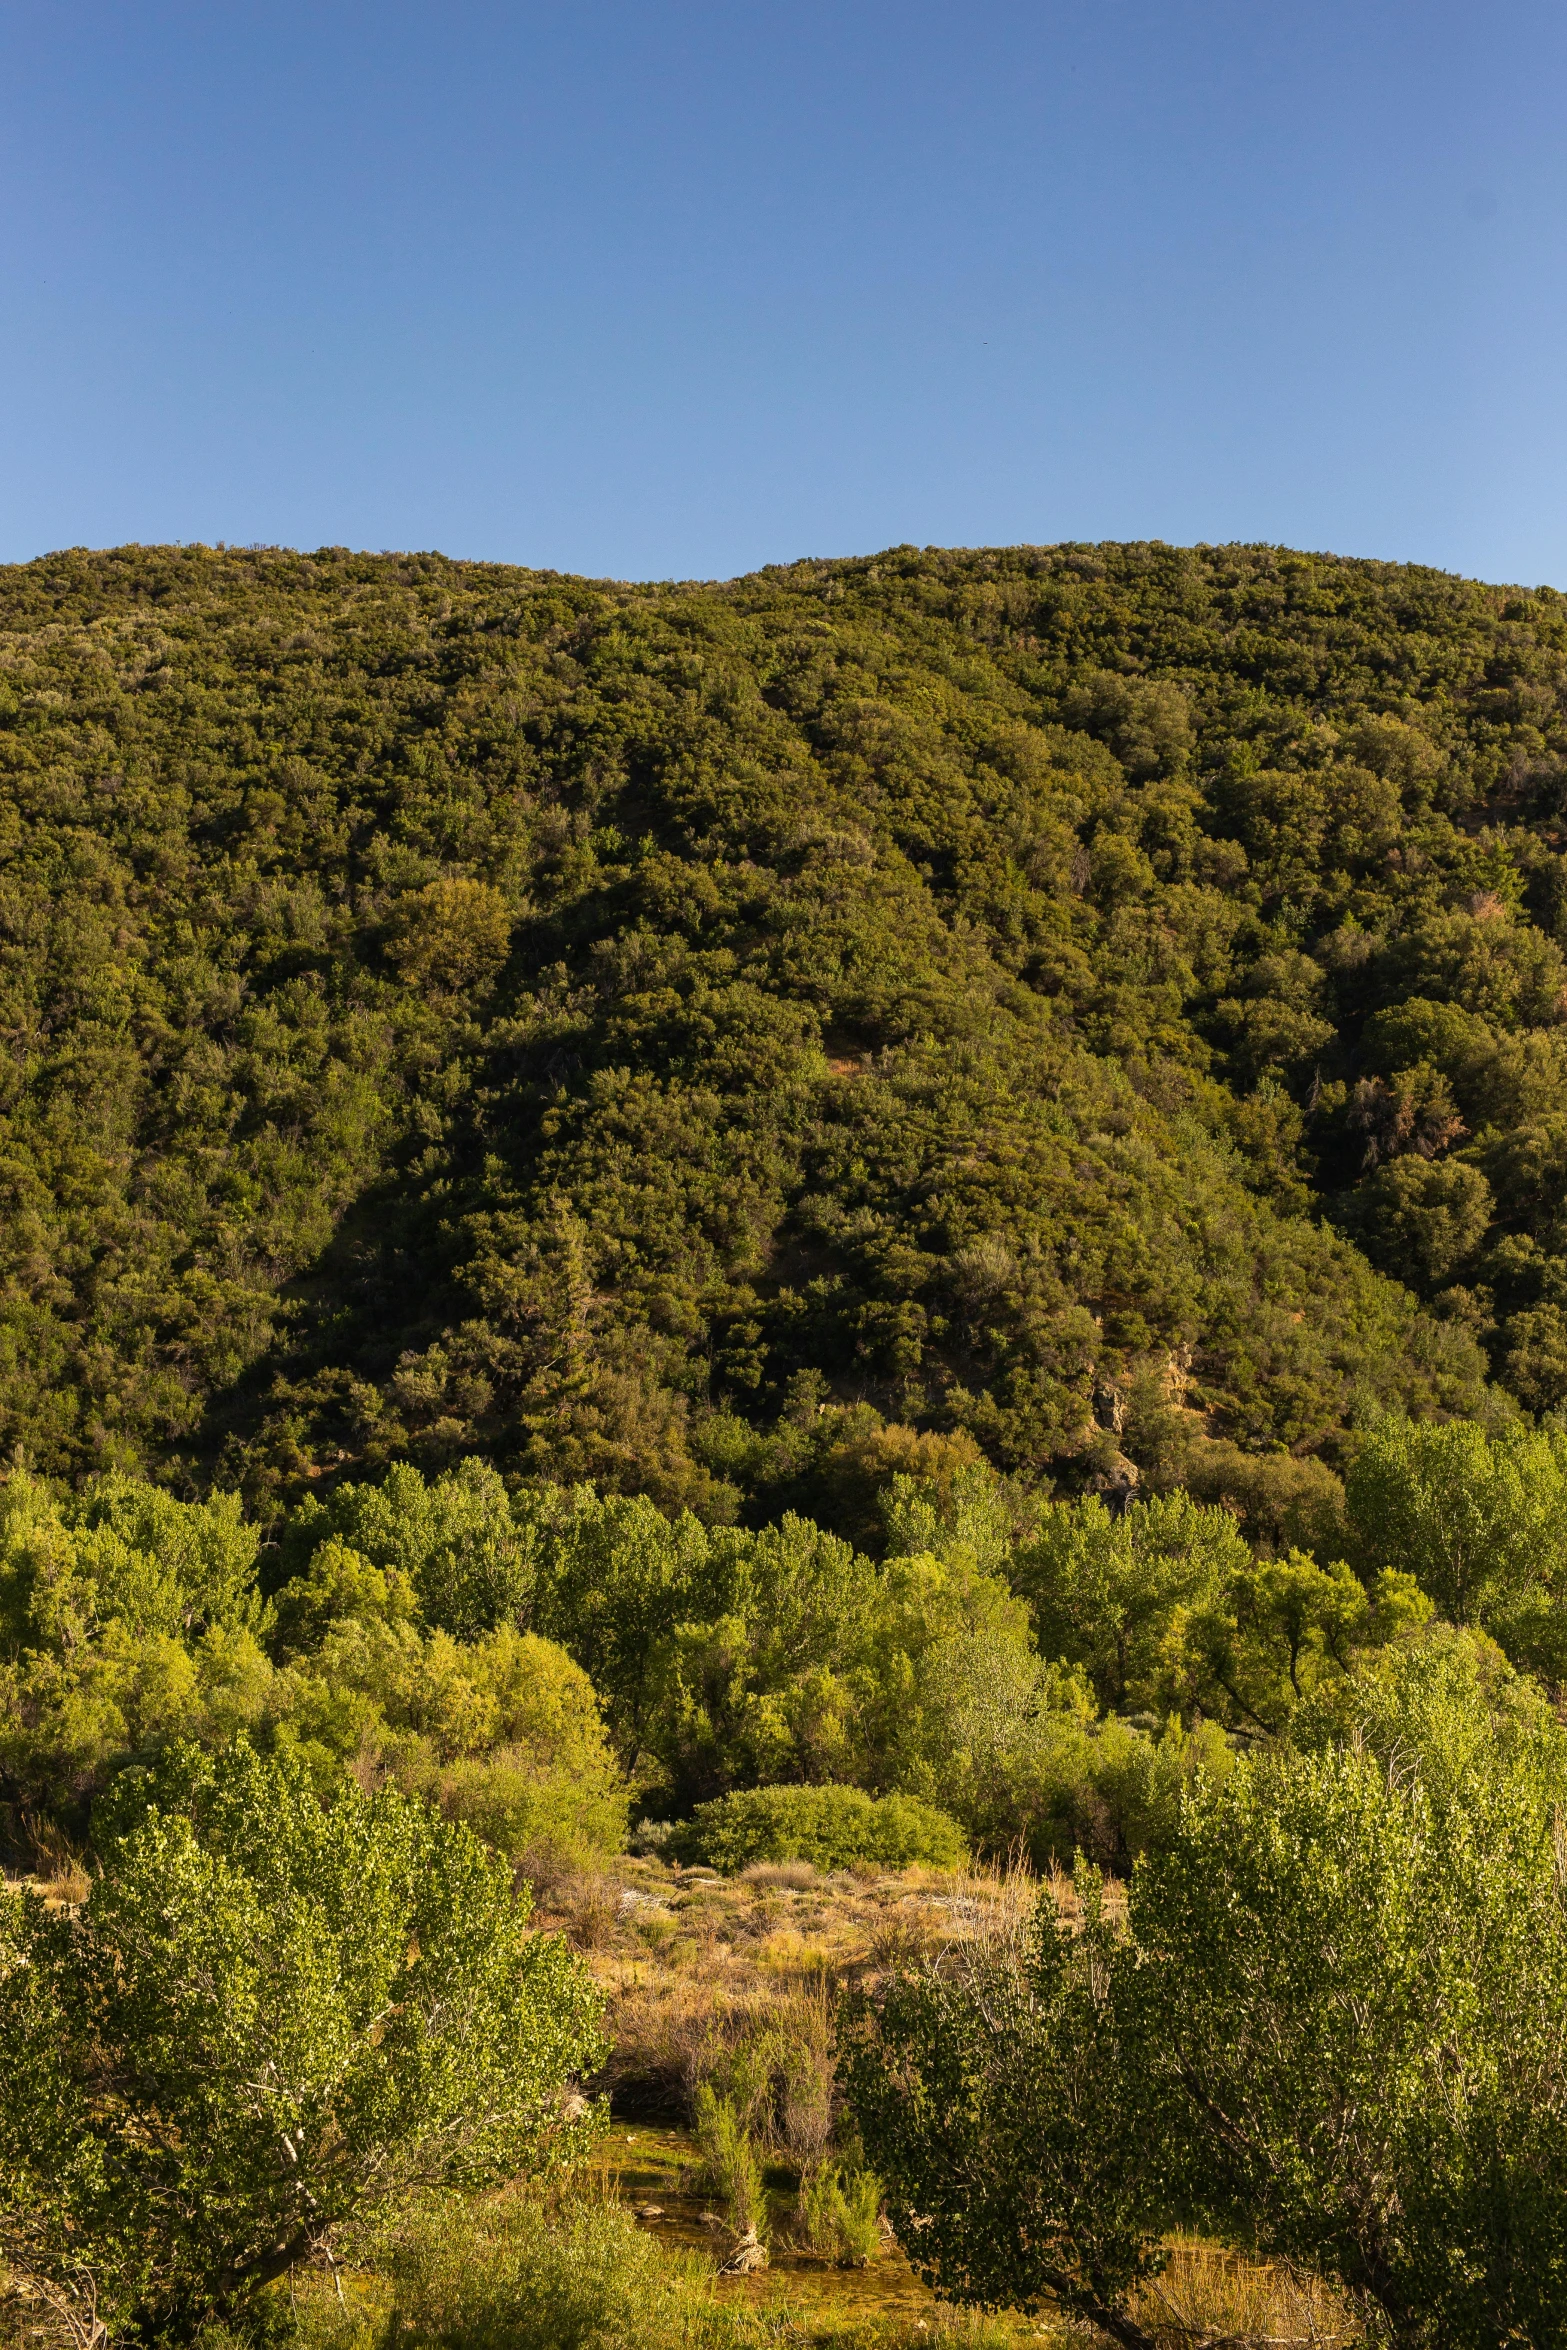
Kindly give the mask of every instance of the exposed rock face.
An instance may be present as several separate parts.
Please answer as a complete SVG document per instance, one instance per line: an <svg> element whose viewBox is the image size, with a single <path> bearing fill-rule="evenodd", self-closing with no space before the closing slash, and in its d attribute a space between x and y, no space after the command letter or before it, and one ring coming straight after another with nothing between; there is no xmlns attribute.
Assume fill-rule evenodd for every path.
<svg viewBox="0 0 1567 2350"><path fill-rule="evenodd" d="M1100 1494L1111 1516L1117 1517L1124 1513L1132 1500L1136 1498L1141 1475L1136 1465L1123 1454L1117 1453L1105 1470L1088 1481L1088 1490Z"/></svg>

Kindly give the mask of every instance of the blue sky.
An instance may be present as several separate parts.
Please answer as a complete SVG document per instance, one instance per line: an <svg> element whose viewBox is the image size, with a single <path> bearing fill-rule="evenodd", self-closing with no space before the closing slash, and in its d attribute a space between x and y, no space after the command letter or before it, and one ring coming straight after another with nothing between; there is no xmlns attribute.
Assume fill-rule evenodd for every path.
<svg viewBox="0 0 1567 2350"><path fill-rule="evenodd" d="M1261 539L1432 563L1502 580L1567 585L1567 18L1560 4L1114 0L959 7L918 0L573 0L557 7L477 1L2 0L0 38L0 560L71 544L192 539L421 548L620 577L723 576L808 554L1076 538Z"/></svg>

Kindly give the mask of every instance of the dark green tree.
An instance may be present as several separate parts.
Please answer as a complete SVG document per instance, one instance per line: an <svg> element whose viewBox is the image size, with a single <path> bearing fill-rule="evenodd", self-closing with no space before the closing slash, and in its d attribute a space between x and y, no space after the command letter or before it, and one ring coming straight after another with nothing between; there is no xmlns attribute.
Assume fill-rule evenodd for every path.
<svg viewBox="0 0 1567 2350"><path fill-rule="evenodd" d="M952 1969L897 1979L880 1995L851 2004L840 2027L840 2073L900 2242L921 2275L947 2299L989 2308L1057 2308L1090 2321L1127 2350L1153 2350L1153 2339L1127 2307L1133 2288L1163 2265L1157 2239L1165 2209L1157 2147L1146 2132L1150 2112L1135 2050L1124 2043L1112 1995L1118 1940L1102 1913L1098 1878L1081 1868L1082 1930L1074 1936L1058 1923L1051 1898L1041 1900L1021 1949L979 1952Z"/></svg>

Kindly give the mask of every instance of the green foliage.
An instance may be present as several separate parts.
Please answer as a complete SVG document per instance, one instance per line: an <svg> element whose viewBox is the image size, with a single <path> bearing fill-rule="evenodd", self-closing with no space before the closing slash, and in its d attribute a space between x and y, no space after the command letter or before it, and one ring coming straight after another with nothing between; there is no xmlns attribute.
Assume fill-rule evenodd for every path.
<svg viewBox="0 0 1567 2350"><path fill-rule="evenodd" d="M1178 1667L1186 1713L1199 1707L1239 1729L1267 1734L1283 1731L1301 1700L1348 1677L1361 1659L1429 1617L1432 1605L1412 1578L1390 1568L1374 1575L1368 1589L1342 1560L1325 1569L1304 1553L1291 1552L1286 1558L1247 1563L1185 1624Z"/></svg>
<svg viewBox="0 0 1567 2350"><path fill-rule="evenodd" d="M1417 1156L1395 1160L1379 1170L1366 1186L1358 1207L1367 1252L1386 1269L1412 1285L1436 1288L1450 1283L1471 1266L1487 1234L1495 1206L1490 1187L1480 1170L1460 1161L1431 1162Z"/></svg>
<svg viewBox="0 0 1567 2350"><path fill-rule="evenodd" d="M433 2184L476 2185L571 2158L589 2126L567 2120L566 2089L601 2058L597 1993L558 1939L530 1934L506 1872L467 1835L392 1791L367 1799L349 1784L323 1809L303 1773L240 1745L212 1764L191 1748L172 1748L152 1777L121 1781L102 1871L79 1910L52 1912L32 1893L6 1893L0 1913L0 2256L22 2280L115 2328L180 2326L234 2303L331 2243L344 2224Z"/></svg>
<svg viewBox="0 0 1567 2350"><path fill-rule="evenodd" d="M1131 1929L1138 1962L1122 1977L1126 2010L1164 2083L1173 2186L1231 2232L1334 2276L1370 2301L1400 2345L1567 2341L1567 2261L1561 2257L1567 2080L1560 2049L1567 2008L1567 1954L1558 1845L1564 1747L1554 1723L1529 1754L1478 1693L1473 1670L1418 1654L1411 1669L1385 1676L1371 1717L1394 1753L1342 1746L1261 1761L1190 1797L1174 1845L1150 1858L1133 1883Z"/></svg>
<svg viewBox="0 0 1567 2350"><path fill-rule="evenodd" d="M756 1861L807 1860L826 1870L866 1864L895 1869L917 1864L956 1869L968 1857L962 1833L949 1817L917 1799L892 1795L877 1800L854 1788L822 1785L750 1788L701 1806L679 1838L684 1854L729 1873Z"/></svg>
<svg viewBox="0 0 1567 2350"><path fill-rule="evenodd" d="M384 2333L386 2345L412 2342L424 2350L741 2350L760 2336L745 2310L718 2303L707 2263L663 2248L621 2205L577 2198L556 2209L508 2196L496 2205L428 2207L395 2234L383 2258L391 2295ZM344 2350L329 2318L318 2350Z"/></svg>
<svg viewBox="0 0 1567 2350"><path fill-rule="evenodd" d="M1082 1692L1042 1666L1030 1640L1027 1615L1000 1575L979 1566L969 1536L979 1534L990 1565L1005 1568L1006 1542L995 1524L982 1529L989 1480L961 1505L959 1533L944 1525L909 1482L892 1524L934 1532L944 1554L874 1560L795 1514L762 1531L705 1527L689 1512L670 1522L644 1498L542 1493L521 1503L539 1529L536 1621L571 1650L607 1697L609 1720L624 1760L666 1807L682 1810L734 1787L787 1779L832 1780L939 1799L985 1834L998 1771L1007 1776L1021 1726L1040 1714L1079 1709Z"/></svg>
<svg viewBox="0 0 1567 2350"><path fill-rule="evenodd" d="M1567 1679L1567 1639L1561 1605L1567 1594L1567 1433L1509 1430L1494 1439L1470 1424L1418 1425L1394 1418L1372 1428L1347 1479L1347 1502L1361 1557L1413 1576L1448 1622L1482 1626L1517 1660L1557 1682Z"/></svg>
<svg viewBox="0 0 1567 2350"><path fill-rule="evenodd" d="M348 1619L332 1625L315 1653L290 1665L274 1682L262 1717L276 1742L301 1752L324 1790L347 1770L376 1772L434 1800L449 1817L465 1820L489 1843L526 1867L556 1870L621 1848L628 1801L591 1685L579 1667L554 1643L504 1627L471 1644L456 1643L446 1633Z"/></svg>
<svg viewBox="0 0 1567 2350"><path fill-rule="evenodd" d="M724 2203L736 2234L765 2236L769 2226L761 2160L738 2104L705 2081L698 2084L692 2103L692 2130L705 2164L709 2187Z"/></svg>
<svg viewBox="0 0 1567 2350"><path fill-rule="evenodd" d="M1226 1576L1249 1569L1252 1557L1233 1518L1222 1510L1198 1506L1182 1491L1145 1503L1135 1503L1114 1519L1097 1498L1047 1511L1014 1568L1019 1585L1031 1601L1040 1648L1086 1667L1102 1707L1134 1710L1156 1705L1163 1692L1165 1644L1182 1613L1210 1597Z"/></svg>
<svg viewBox="0 0 1567 2350"><path fill-rule="evenodd" d="M286 1531L286 1549L303 1562L266 1605L255 1586L256 1536L229 1495L193 1506L119 1476L63 1500L21 1474L0 1489L0 1779L13 1841L25 1848L49 1826L84 1836L91 1804L124 1766L184 1737L214 1749L241 1730L262 1746L297 1752L324 1793L346 1775L391 1779L472 1825L495 1847L532 1870L580 1864L623 1844L628 1794L587 1675L556 1645L503 1620L466 1641L424 1621L420 1599L434 1580L437 1609L453 1590L452 1576L434 1578L431 1562L470 1566L501 1554L495 1498L511 1527L505 1492L465 1469L431 1489L406 1467L379 1492L350 1488L336 1500L387 1562L382 1567L325 1529L333 1513L307 1509ZM475 1493L484 1509L462 1518ZM473 1535L465 1552L452 1528Z"/></svg>
<svg viewBox="0 0 1567 2350"><path fill-rule="evenodd" d="M945 2298L992 2308L1060 2306L1147 2350L1147 2339L1125 2314L1131 2288L1162 2265L1156 2239L1161 2216L1153 2146L1144 2141L1135 2051L1128 2062L1107 1988L1116 1953L1091 1872L1083 1872L1084 1930L1074 1938L1058 1927L1049 1897L1040 1903L1028 1947L1020 1953L979 1952L963 1978L935 1974L898 1978L875 2000L860 2000L844 2019L840 2071L870 2158L882 2177L890 2220L910 2260Z"/></svg>
<svg viewBox="0 0 1567 2350"><path fill-rule="evenodd" d="M825 2163L814 2166L802 2177L799 2206L802 2239L811 2250L843 2267L868 2267L881 2249L881 2183L873 2173Z"/></svg>
<svg viewBox="0 0 1567 2350"><path fill-rule="evenodd" d="M415 1611L414 1597L407 1581L395 1568L385 1573L360 1552L331 1536L313 1553L305 1570L284 1584L275 1612L278 1650L286 1657L316 1650L334 1625L352 1623L361 1625L407 1623Z"/></svg>
<svg viewBox="0 0 1567 2350"><path fill-rule="evenodd" d="M25 1838L27 1821L48 1814L80 1827L82 1808L120 1762L184 1735L219 1740L258 1720L272 1671L258 1637L267 1619L252 1573L258 1539L229 1495L195 1506L117 1476L76 1496L60 1498L20 1471L0 1488L0 1791L14 1832Z"/></svg>
<svg viewBox="0 0 1567 2350"><path fill-rule="evenodd" d="M829 1784L936 1805L980 1851L1001 1855L1020 1840L1039 1866L1081 1850L1118 1869L1166 1830L1192 1770L1225 1768L1224 1728L1251 1738L1281 1731L1298 1707L1419 1619L1429 1605L1404 1569L1381 1569L1362 1538L1364 1579L1300 1553L1254 1557L1235 1514L1175 1491L1112 1516L1098 1500L1039 1506L974 1462L949 1463L928 1480L896 1472L879 1509L888 1555L877 1560L797 1515L757 1531L665 1517L648 1498L542 1486L509 1493L490 1469L471 1461L431 1482L405 1463L378 1485L347 1485L282 1522L267 1562L271 1601L237 1573L255 1538L228 1498L190 1506L122 1477L65 1499L18 1475L0 1496L0 1764L13 1842L22 1850L88 1834L90 1806L119 1770L182 1736L214 1749L237 1731L303 1758L323 1795L343 1777L390 1780L465 1821L527 1872L554 1875L621 1846L630 1793L676 1814L748 1787ZM194 1534L218 1528L233 1555L212 1616L186 1590ZM1515 1618L1541 1655L1554 1618L1539 1608ZM139 1553L115 1527L146 1521L159 1548ZM1336 1490L1311 1499L1317 1522L1339 1531ZM1280 1524L1306 1515L1291 1498L1256 1509Z"/></svg>
<svg viewBox="0 0 1567 2350"><path fill-rule="evenodd" d="M1225 1507L1176 1490L1111 1513L1098 1498L1040 1505L978 1463L948 1459L928 1480L895 1471L878 1508L887 1555L873 1558L796 1514L758 1531L666 1516L647 1498L537 1485L512 1492L477 1461L428 1481L410 1464L301 1506L264 1556L272 1599L241 1573L256 1540L229 1496L189 1505L120 1476L65 1498L18 1474L0 1492L0 1777L13 1843L23 1851L87 1837L91 1804L121 1769L183 1736L215 1749L236 1732L303 1759L323 1795L346 1775L423 1795L534 1875L580 1866L622 1844L630 1795L676 1815L743 1789L824 1785L936 1806L977 1850L997 1856L1021 1842L1040 1867L1083 1850L1117 1870L1167 1832L1193 1770L1227 1768L1226 1737L1269 1738L1441 1604L1454 1608L1453 1526L1492 1579L1485 1621L1519 1658L1556 1673L1554 1438L1384 1422L1362 1444L1351 1524L1327 1470L1306 1482L1233 1452L1214 1462ZM1360 1568L1270 1546L1292 1524L1352 1540Z"/></svg>
<svg viewBox="0 0 1567 2350"><path fill-rule="evenodd" d="M1567 2260L1562 2254L1567 2144L1567 1935L1561 1841L1567 1741L1548 1704L1476 1636L1450 1631L1392 1646L1300 1708L1293 1742L1189 1781L1176 1819L1135 1871L1125 1935L1109 1930L1088 1879L1082 1932L1068 1938L1047 1895L1025 1950L981 1946L955 1967L895 1980L851 2019L843 2077L902 2242L951 2297L1028 2308L1053 2299L1137 2350L1149 2344L1125 2303L1161 2232L1194 2218L1219 2239L1287 2258L1348 2288L1387 2339L1412 2350L1567 2342Z"/></svg>
<svg viewBox="0 0 1567 2350"><path fill-rule="evenodd" d="M259 1536L244 1520L237 1496L219 1493L203 1504L183 1503L147 1484L114 1475L61 1502L24 1471L15 1473L0 1490L0 1641L10 1650L36 1645L74 1646L114 1620L136 1635L197 1635L213 1627L255 1630L264 1620L254 1577Z"/></svg>
<svg viewBox="0 0 1567 2350"><path fill-rule="evenodd" d="M424 557L169 548L55 555L0 575L0 1014L15 1046L1 1090L0 1437L53 1476L119 1469L243 1489L267 1520L346 1469L364 1487L405 1459L435 1477L468 1453L510 1474L635 1493L718 1520L808 1514L867 1548L875 1530L867 1426L968 1445L1036 1485L1113 1470L1115 1428L1095 1402L1184 1363L1184 1408L1242 1453L1338 1459L1374 1408L1496 1416L1567 1403L1561 806L1567 759L1563 603L1410 568L1252 549L1108 544L802 563L723 585L625 587ZM427 1622L464 1639L524 1605L530 1566L511 1537L423 1605ZM820 1404L869 1421L817 1439ZM391 1562L347 1523L327 1527L385 1571Z"/></svg>
<svg viewBox="0 0 1567 2350"><path fill-rule="evenodd" d="M1324 1567L1297 1549L1280 1558L1255 1558L1228 1510L1200 1505L1180 1490L1110 1515L1098 1498L1047 1508L1014 1560L1013 1577L1030 1599L1041 1649L1087 1671L1100 1707L1150 1717L1202 1714L1248 1734L1278 1732L1302 1698L1322 1683L1348 1674L1356 1658L1430 1612L1414 1578L1400 1567L1377 1570L1372 1546L1364 1583L1342 1562Z"/></svg>
<svg viewBox="0 0 1567 2350"><path fill-rule="evenodd" d="M528 1517L515 1512L503 1482L491 1465L467 1458L428 1485L416 1469L398 1463L378 1485L338 1485L325 1504L309 1496L287 1527L286 1553L295 1560L310 1553L331 1535L402 1583L428 1624L466 1641L509 1622L526 1624L532 1607L534 1580L534 1528Z"/></svg>

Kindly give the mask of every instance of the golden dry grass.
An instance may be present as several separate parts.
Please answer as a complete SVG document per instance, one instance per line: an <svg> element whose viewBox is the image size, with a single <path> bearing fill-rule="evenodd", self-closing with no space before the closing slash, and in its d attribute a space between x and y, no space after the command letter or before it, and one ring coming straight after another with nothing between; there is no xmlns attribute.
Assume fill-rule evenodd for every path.
<svg viewBox="0 0 1567 2350"><path fill-rule="evenodd" d="M1162 2275L1136 2299L1134 2314L1147 2331L1180 2350L1250 2350L1251 2345L1281 2345L1290 2350L1360 2350L1365 2333L1342 2297L1321 2281L1280 2263L1254 2260L1189 2236L1171 2242L1169 2263Z"/></svg>
<svg viewBox="0 0 1567 2350"><path fill-rule="evenodd" d="M684 2116L697 2083L758 2033L803 2030L811 2047L823 2044L825 2003L838 1986L866 1982L976 1938L1018 1935L1040 1889L1034 1879L930 1871L820 1875L802 1864L763 1865L731 1879L650 1859L624 1859L599 1876L556 1886L539 1912L540 1924L560 1927L585 1959L605 1993L615 2053L603 2077L619 2111L672 2120Z"/></svg>

